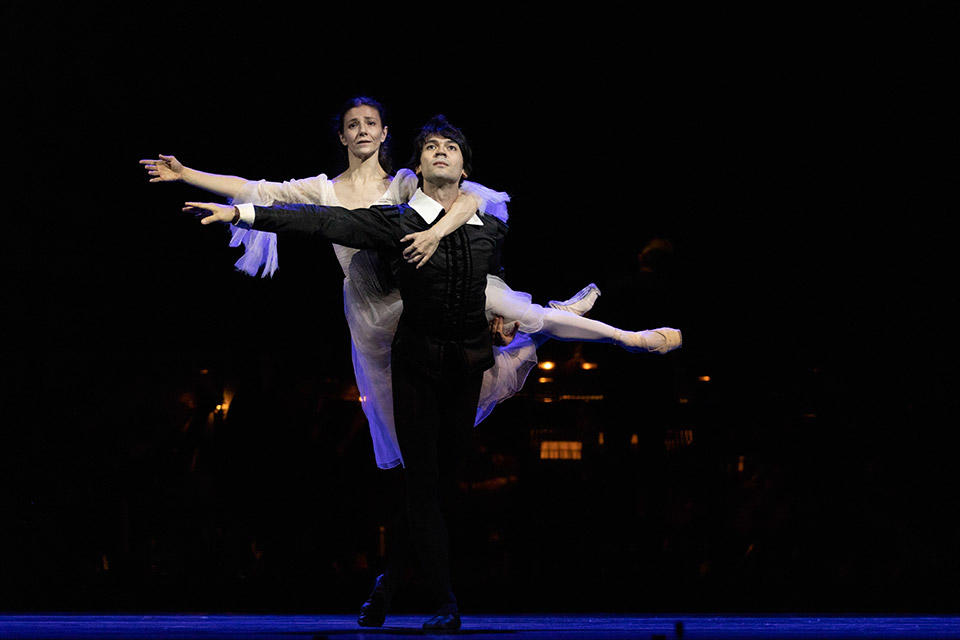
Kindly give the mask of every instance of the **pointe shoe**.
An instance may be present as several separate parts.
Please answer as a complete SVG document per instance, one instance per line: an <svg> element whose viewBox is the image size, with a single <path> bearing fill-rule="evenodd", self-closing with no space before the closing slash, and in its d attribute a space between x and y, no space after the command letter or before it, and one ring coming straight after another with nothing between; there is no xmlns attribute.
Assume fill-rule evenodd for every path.
<svg viewBox="0 0 960 640"><path fill-rule="evenodd" d="M665 354L682 346L682 335L680 331L669 327L663 327L654 330L634 332L617 330L613 340L616 344L631 352L649 352Z"/></svg>
<svg viewBox="0 0 960 640"><path fill-rule="evenodd" d="M384 624L389 602L389 597L384 585L385 579L385 575L380 575L377 579L368 599L363 603L357 622L361 627L379 627Z"/></svg>
<svg viewBox="0 0 960 640"><path fill-rule="evenodd" d="M422 627L424 630L441 631L452 631L460 629L461 625L461 619L458 613L443 613L434 616L423 623Z"/></svg>
<svg viewBox="0 0 960 640"><path fill-rule="evenodd" d="M600 295L600 290L594 283L590 283L589 285L581 290L570 299L563 301L549 301L549 306L554 309L570 312L582 317L586 313L591 310L596 300Z"/></svg>

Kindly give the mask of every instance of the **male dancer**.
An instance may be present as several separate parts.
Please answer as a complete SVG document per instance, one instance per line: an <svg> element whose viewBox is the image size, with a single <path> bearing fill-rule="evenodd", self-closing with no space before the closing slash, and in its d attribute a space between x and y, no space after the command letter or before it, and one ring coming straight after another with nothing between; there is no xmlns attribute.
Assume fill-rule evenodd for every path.
<svg viewBox="0 0 960 640"><path fill-rule="evenodd" d="M401 237L428 229L448 210L459 195L459 181L470 171L472 154L464 135L439 115L425 125L415 141L423 185L407 204L353 210L304 204L264 208L251 205L227 206L209 203L186 203L189 207L210 211L203 224L221 221L250 226L258 230L295 233L356 248L377 250L389 266L405 303L392 346L392 366L396 432L403 457L407 492L407 513L411 539L439 608L422 627L434 630L456 630L462 624L451 585L447 533L439 502L441 475L452 472L458 453L473 427L483 372L493 364L492 334L484 312L487 273L498 268L500 245L508 229L494 217L476 215L454 232L442 239L432 259L419 269L403 259ZM367 621L381 624L384 607Z"/></svg>

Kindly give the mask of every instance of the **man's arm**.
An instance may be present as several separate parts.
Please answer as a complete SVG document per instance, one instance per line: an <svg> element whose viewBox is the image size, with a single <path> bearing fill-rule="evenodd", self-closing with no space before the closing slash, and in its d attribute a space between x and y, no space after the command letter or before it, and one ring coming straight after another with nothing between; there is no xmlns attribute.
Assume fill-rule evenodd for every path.
<svg viewBox="0 0 960 640"><path fill-rule="evenodd" d="M261 207L243 203L234 207L211 203L187 202L184 210L195 209L204 210L212 213L200 222L207 224L218 221L229 222L262 231L294 234L323 239L354 248L380 250L398 249L403 232L396 221L400 214L392 207L349 210L341 207L332 207L307 204L292 204L270 207Z"/></svg>

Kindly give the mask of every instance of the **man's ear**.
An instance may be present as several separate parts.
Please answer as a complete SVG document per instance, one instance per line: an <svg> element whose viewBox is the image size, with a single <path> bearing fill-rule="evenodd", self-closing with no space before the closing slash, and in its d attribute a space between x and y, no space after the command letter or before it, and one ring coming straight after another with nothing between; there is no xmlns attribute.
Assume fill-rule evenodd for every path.
<svg viewBox="0 0 960 640"><path fill-rule="evenodd" d="M417 164L416 169L414 171L415 174L420 175L421 173L421 165Z"/></svg>
<svg viewBox="0 0 960 640"><path fill-rule="evenodd" d="M338 132L338 136L343 146L347 146L347 142L343 134L343 133Z"/></svg>
<svg viewBox="0 0 960 640"><path fill-rule="evenodd" d="M380 142L383 143L386 139L388 131L388 127L384 126L382 129L381 137Z"/></svg>
<svg viewBox="0 0 960 640"><path fill-rule="evenodd" d="M467 172L463 170L462 171L462 179L466 179L468 176Z"/></svg>

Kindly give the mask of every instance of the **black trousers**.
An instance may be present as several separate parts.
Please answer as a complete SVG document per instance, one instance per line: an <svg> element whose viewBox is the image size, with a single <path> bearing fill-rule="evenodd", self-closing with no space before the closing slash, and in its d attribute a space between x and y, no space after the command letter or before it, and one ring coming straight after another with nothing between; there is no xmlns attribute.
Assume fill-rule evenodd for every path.
<svg viewBox="0 0 960 640"><path fill-rule="evenodd" d="M455 498L457 473L470 445L482 380L482 373L465 374L457 361L445 362L440 377L428 376L397 358L392 359L392 369L395 425L403 462L406 494L406 515L411 545L419 560L427 584L437 602L438 611L450 613L458 610L451 582L449 554L449 540L441 503Z"/></svg>

